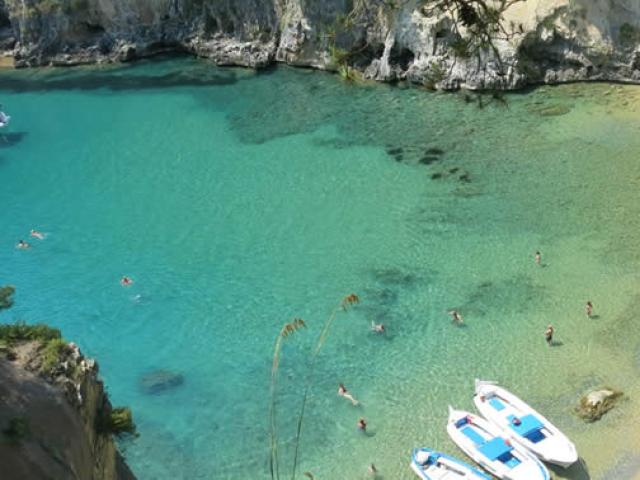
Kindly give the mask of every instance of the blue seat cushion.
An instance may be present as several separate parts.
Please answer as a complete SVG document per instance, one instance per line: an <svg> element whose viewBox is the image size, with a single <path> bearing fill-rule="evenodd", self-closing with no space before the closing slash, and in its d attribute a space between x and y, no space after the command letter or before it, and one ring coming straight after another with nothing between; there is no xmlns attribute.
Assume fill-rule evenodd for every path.
<svg viewBox="0 0 640 480"><path fill-rule="evenodd" d="M516 432L519 436L527 437L537 431L541 430L545 426L533 415L529 414L522 417L518 425L514 424L513 421L516 417L511 414L508 418L510 422L510 428Z"/></svg>
<svg viewBox="0 0 640 480"><path fill-rule="evenodd" d="M506 444L503 438L499 437L496 437L489 441L479 448L480 453L481 453L491 461L495 460L508 454L513 450L512 446Z"/></svg>
<svg viewBox="0 0 640 480"><path fill-rule="evenodd" d="M505 405L501 402L499 398L495 397L489 399L489 403L496 411L500 411L504 409Z"/></svg>
<svg viewBox="0 0 640 480"><path fill-rule="evenodd" d="M479 434L478 434L474 428L468 426L460 430L462 433L474 442L475 445L478 446L484 444L486 440Z"/></svg>

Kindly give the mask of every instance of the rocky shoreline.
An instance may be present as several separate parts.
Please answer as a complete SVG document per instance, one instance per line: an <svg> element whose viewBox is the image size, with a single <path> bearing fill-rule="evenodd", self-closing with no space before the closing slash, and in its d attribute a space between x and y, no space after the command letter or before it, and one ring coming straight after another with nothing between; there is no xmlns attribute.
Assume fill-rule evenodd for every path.
<svg viewBox="0 0 640 480"><path fill-rule="evenodd" d="M621 0L606 2L602 0L537 0L515 1L503 10L491 38L473 49L479 34L460 19L460 13L431 8L434 0L405 0L392 2L379 0L289 0L224 0L208 3L197 0L160 0L152 4L143 0L0 0L0 51L19 68L50 65L61 66L123 62L165 53L187 53L210 59L215 64L262 68L278 63L335 71L383 82L406 81L436 89L519 89L533 84L584 81L640 82L640 5L628 5Z"/></svg>
<svg viewBox="0 0 640 480"><path fill-rule="evenodd" d="M63 341L58 330L42 325L0 324L0 459L3 480L23 479L136 480L116 446L113 435L136 433L129 409L112 407L102 382L98 377L98 365L94 360L84 356L76 344ZM12 287L0 288L0 309L11 307Z"/></svg>

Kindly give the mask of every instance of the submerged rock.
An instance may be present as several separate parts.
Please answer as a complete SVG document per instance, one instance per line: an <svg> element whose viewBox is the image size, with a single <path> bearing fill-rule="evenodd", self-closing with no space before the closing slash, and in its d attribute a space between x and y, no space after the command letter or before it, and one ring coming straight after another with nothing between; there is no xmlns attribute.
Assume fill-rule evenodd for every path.
<svg viewBox="0 0 640 480"><path fill-rule="evenodd" d="M435 155L439 156L444 154L445 152L441 148L435 147L429 147L425 152L426 155Z"/></svg>
<svg viewBox="0 0 640 480"><path fill-rule="evenodd" d="M139 380L139 385L143 392L150 394L156 394L178 387L184 383L184 378L182 374L162 369L157 369L141 376Z"/></svg>
<svg viewBox="0 0 640 480"><path fill-rule="evenodd" d="M553 116L558 116L566 114L571 111L571 107L561 104L556 104L546 105L534 105L529 107L528 110L532 113L537 114L544 117Z"/></svg>
<svg viewBox="0 0 640 480"><path fill-rule="evenodd" d="M437 162L441 160L438 156L430 155L424 155L419 161L420 164L429 165Z"/></svg>
<svg viewBox="0 0 640 480"><path fill-rule="evenodd" d="M593 422L598 420L615 406L618 400L622 397L623 393L617 390L605 388L605 389L594 390L585 395L580 399L579 404L576 408L577 415L588 422Z"/></svg>

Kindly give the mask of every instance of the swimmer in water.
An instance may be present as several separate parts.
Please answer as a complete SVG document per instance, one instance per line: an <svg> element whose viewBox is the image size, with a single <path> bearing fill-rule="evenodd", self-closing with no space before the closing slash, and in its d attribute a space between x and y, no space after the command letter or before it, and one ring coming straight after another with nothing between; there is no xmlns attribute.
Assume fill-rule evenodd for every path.
<svg viewBox="0 0 640 480"><path fill-rule="evenodd" d="M378 472L377 468L376 467L373 463L371 463L368 468L368 473L373 476L376 476Z"/></svg>
<svg viewBox="0 0 640 480"><path fill-rule="evenodd" d="M18 240L20 241L16 244L16 248L21 249L26 249L30 248L30 244L26 242L23 240Z"/></svg>
<svg viewBox="0 0 640 480"><path fill-rule="evenodd" d="M134 283L132 279L126 276L123 276L120 281L121 286L125 287L130 286Z"/></svg>
<svg viewBox="0 0 640 480"><path fill-rule="evenodd" d="M553 337L555 330L553 326L552 325L548 325L548 326L544 333L545 339L548 345L551 346L553 343Z"/></svg>
<svg viewBox="0 0 640 480"><path fill-rule="evenodd" d="M339 383L338 395L343 397L351 401L354 406L358 405L359 402L350 394L344 385L345 384Z"/></svg>
<svg viewBox="0 0 640 480"><path fill-rule="evenodd" d="M43 233L38 231L34 229L33 228L30 232L30 236L34 238L36 238L40 240L44 240L45 236Z"/></svg>
<svg viewBox="0 0 640 480"><path fill-rule="evenodd" d="M372 321L371 326L371 330L376 333L382 334L386 331L384 326L382 323L378 324Z"/></svg>
<svg viewBox="0 0 640 480"><path fill-rule="evenodd" d="M536 251L535 254L535 262L537 265L541 265L541 253L540 251Z"/></svg>
<svg viewBox="0 0 640 480"><path fill-rule="evenodd" d="M587 317L591 318L593 313L593 304L591 301L587 301L586 306L586 313Z"/></svg>
<svg viewBox="0 0 640 480"><path fill-rule="evenodd" d="M367 424L366 420L364 418L360 418L358 421L357 426L360 431L366 432Z"/></svg>
<svg viewBox="0 0 640 480"><path fill-rule="evenodd" d="M461 315L460 314L457 310L452 310L448 313L451 315L453 323L459 325L463 324L463 320Z"/></svg>

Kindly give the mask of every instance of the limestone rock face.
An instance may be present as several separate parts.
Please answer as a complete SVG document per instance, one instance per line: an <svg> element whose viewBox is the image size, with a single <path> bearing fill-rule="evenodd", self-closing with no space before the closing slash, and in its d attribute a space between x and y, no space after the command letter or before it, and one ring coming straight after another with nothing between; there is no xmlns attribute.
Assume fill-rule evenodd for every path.
<svg viewBox="0 0 640 480"><path fill-rule="evenodd" d="M513 4L504 13L504 29L508 34L496 34L491 47L470 56L460 48L470 35L450 14L431 9L427 0L215 0L0 0L0 48L15 59L15 66L59 65L130 60L163 52L189 52L208 58L221 65L237 65L259 68L278 62L323 69L337 69L336 52L348 51L350 66L368 78L383 81L406 80L436 88L512 89L535 83L553 83L582 80L640 81L640 3L635 0L524 0Z"/></svg>
<svg viewBox="0 0 640 480"><path fill-rule="evenodd" d="M112 409L101 381L97 377L97 365L93 360L84 358L75 344L68 344L58 363L44 375L41 369L43 363L42 348L35 342L28 342L13 349L12 361L0 355L0 462L2 466L0 476L4 480L76 479L81 480L136 480L120 455L110 434L101 433L96 430L98 417Z"/></svg>

